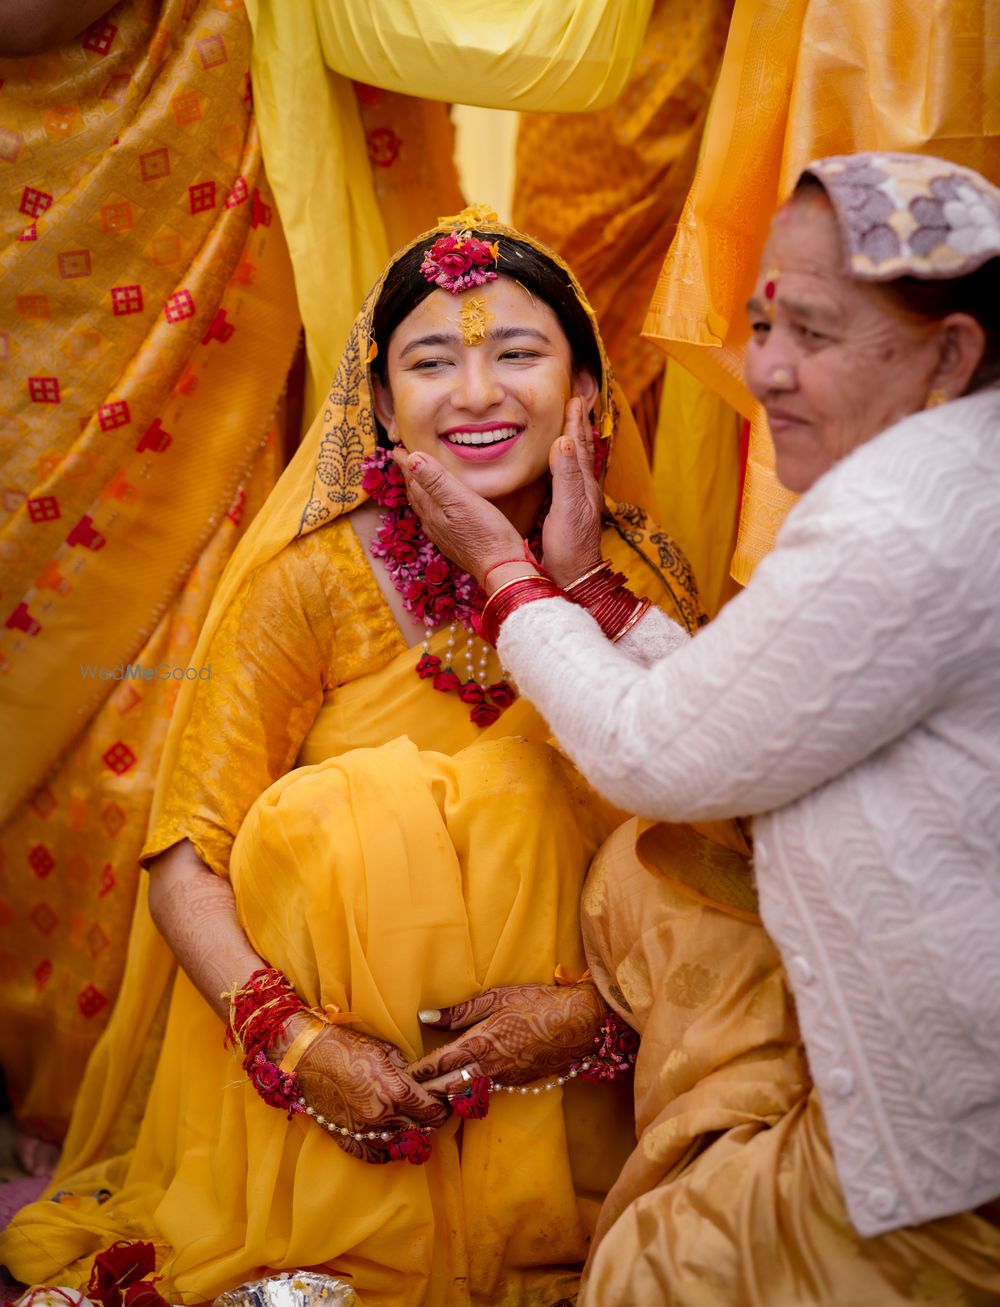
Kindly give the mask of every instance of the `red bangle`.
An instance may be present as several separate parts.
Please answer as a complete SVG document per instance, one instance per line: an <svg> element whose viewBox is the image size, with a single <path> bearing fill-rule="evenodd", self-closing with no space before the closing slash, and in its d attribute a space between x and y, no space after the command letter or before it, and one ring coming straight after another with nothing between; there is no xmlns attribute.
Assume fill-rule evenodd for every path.
<svg viewBox="0 0 1000 1307"><path fill-rule="evenodd" d="M566 595L575 603L588 609L610 641L616 642L632 628L651 606L648 599L640 599L627 588L625 574L612 572L610 561L604 560L566 588Z"/></svg>
<svg viewBox="0 0 1000 1307"><path fill-rule="evenodd" d="M508 616L517 608L534 599L557 597L563 597L563 592L548 578L535 574L511 580L499 587L487 600L479 619L479 634L489 643L495 647L501 626Z"/></svg>

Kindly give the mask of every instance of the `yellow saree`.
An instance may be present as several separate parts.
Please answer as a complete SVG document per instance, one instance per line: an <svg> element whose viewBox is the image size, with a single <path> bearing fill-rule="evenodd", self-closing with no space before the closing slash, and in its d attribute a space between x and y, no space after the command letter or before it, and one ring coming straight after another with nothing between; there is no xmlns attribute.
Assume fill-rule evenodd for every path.
<svg viewBox="0 0 1000 1307"><path fill-rule="evenodd" d="M481 733L456 696L438 694L414 675L416 658L388 610L345 509L360 502L360 458L374 437L365 364L373 299L359 316L327 405L221 583L196 656L212 668L211 680L186 687L177 709L149 854L189 837L209 865L231 878L242 923L254 945L289 974L301 993L357 1012L361 1028L385 1036L414 1058L425 1046L416 1013L497 984L553 980L557 966L579 975L584 965L577 902L591 856L619 818L584 785L550 742L544 722L520 700ZM320 1266L351 1277L363 1305L552 1304L575 1292L603 1196L633 1141L628 1086L581 1086L496 1101L485 1121L437 1132L429 1165L371 1167L343 1154L322 1130L267 1108L248 1087L212 1013L170 961L140 899L120 1002L88 1070L54 1195L23 1210L0 1239L0 1257L21 1280L83 1283L92 1254L118 1238L153 1238L170 1299L197 1302L269 1268ZM693 628L699 617L688 570L666 536L646 530L641 510L614 504L617 526L607 528L606 551L635 586ZM617 412L606 373L598 420L636 442L626 411Z"/></svg>

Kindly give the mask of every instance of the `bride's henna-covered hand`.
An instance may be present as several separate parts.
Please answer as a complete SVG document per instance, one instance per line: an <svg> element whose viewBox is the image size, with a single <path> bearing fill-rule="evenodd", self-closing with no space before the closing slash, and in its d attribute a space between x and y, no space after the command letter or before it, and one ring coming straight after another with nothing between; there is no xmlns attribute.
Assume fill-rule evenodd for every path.
<svg viewBox="0 0 1000 1307"><path fill-rule="evenodd" d="M358 1140L335 1132L329 1136L347 1153L369 1163L385 1163L393 1160L389 1151L399 1131L419 1126L438 1128L451 1114L447 1105L416 1083L409 1073L404 1055L393 1044L340 1026L330 1026L307 1048L295 1071L305 1102L327 1121L355 1132L394 1132L391 1139Z"/></svg>
<svg viewBox="0 0 1000 1307"><path fill-rule="evenodd" d="M440 1012L438 1020L421 1019L433 1029L465 1031L452 1042L410 1065L409 1072L427 1091L446 1094L460 1093L467 1085L460 1073L464 1069L472 1076L487 1076L501 1084L520 1085L564 1073L572 1064L592 1052L608 1009L593 983L566 986L526 985L496 989Z"/></svg>

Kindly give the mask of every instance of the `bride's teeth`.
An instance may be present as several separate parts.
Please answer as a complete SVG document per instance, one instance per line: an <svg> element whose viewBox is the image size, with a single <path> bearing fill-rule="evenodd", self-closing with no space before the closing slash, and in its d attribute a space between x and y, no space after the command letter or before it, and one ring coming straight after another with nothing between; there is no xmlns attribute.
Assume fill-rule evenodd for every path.
<svg viewBox="0 0 1000 1307"><path fill-rule="evenodd" d="M446 438L449 442L464 445L483 445L495 443L512 438L518 434L518 427L509 427L490 431L476 432L452 432Z"/></svg>

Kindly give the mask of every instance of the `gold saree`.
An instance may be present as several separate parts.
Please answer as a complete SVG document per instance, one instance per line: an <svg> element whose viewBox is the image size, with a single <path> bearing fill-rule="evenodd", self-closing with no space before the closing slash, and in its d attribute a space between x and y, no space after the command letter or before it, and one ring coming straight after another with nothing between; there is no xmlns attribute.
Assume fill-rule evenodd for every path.
<svg viewBox="0 0 1000 1307"><path fill-rule="evenodd" d="M620 817L587 788L550 742L544 721L520 700L482 733L456 696L437 693L413 673L420 649L408 647L386 604L346 511L362 500L360 459L375 439L365 359L378 285L358 318L325 408L229 567L206 623L196 657L211 667L211 679L183 689L167 748L149 854L189 837L209 865L232 880L241 920L253 944L290 975L300 992L357 1011L361 1025L417 1057L425 1037L415 1014L497 984L553 980L557 967L582 972L578 897L592 854ZM486 1120L437 1132L429 1165L371 1167L342 1153L330 1137L302 1118L289 1122L258 1099L222 1042L219 1022L172 962L140 897L120 1001L90 1064L51 1199L25 1207L0 1239L0 1257L21 1280L84 1283L92 1254L118 1238L153 1238L170 1300L199 1301L269 1268L320 1266L352 1278L363 1305L552 1304L575 1291L603 1196L632 1143L630 1086L585 1086L496 1100ZM605 550L634 586L692 629L700 617L689 570L664 534L647 530L642 510L610 501L618 524L606 530ZM617 410L606 370L597 421L636 442L626 410ZM615 494L649 490L616 471Z"/></svg>
<svg viewBox="0 0 1000 1307"><path fill-rule="evenodd" d="M215 584L242 531L274 483L282 457L275 414L299 330L291 268L265 179L249 93L249 29L240 7L199 0L121 3L63 48L0 64L0 166L5 182L0 255L3 271L0 342L5 401L0 423L0 560L4 572L0 670L5 759L0 778L0 1064L22 1128L57 1141L62 1136L87 1055L107 1017L119 981L153 784L169 717Z"/></svg>
<svg viewBox="0 0 1000 1307"><path fill-rule="evenodd" d="M630 1307L651 1302L671 1307L805 1307L849 1303L853 1307L899 1307L912 1302L984 1307L1000 1298L1000 1211L984 1209L864 1240L851 1228L839 1188L818 1094L811 1083L781 959L758 919L749 861L736 847L724 853L693 828L632 822L617 830L595 859L583 896L583 922L588 958L601 990L642 1036L635 1081L638 1144L607 1199L580 1302L588 1307Z"/></svg>

